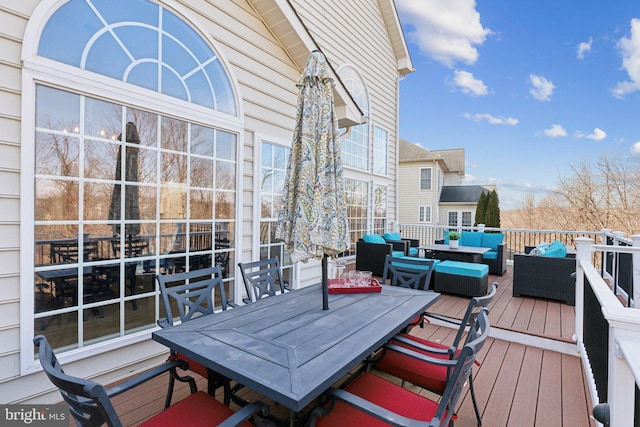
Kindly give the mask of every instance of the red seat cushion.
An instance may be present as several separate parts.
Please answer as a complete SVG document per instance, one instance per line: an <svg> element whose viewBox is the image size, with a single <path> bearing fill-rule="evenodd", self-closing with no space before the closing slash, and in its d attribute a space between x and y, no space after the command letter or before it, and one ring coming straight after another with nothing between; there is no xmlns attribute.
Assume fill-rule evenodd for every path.
<svg viewBox="0 0 640 427"><path fill-rule="evenodd" d="M211 396L203 392L196 392L153 417L142 423L140 426L149 427L162 427L187 426L194 427L215 426L234 414L232 410ZM247 421L239 425L245 427L255 427L251 422Z"/></svg>
<svg viewBox="0 0 640 427"><path fill-rule="evenodd" d="M422 421L431 421L435 415L438 405L425 397L412 392L371 373L364 373L347 386L346 390L384 408L403 416ZM372 427L389 425L341 401L337 401L336 405L328 415L317 418L316 423L317 427L328 426L363 426Z"/></svg>
<svg viewBox="0 0 640 427"><path fill-rule="evenodd" d="M385 350L381 359L375 363L375 368L437 393L443 393L446 383L447 368L443 366L438 366L420 361L411 357L392 350ZM434 348L445 349L450 347L415 336L403 334L402 336L417 342ZM448 359L448 355L438 355L414 348L417 352L438 358ZM411 348L412 347L404 343L392 340L391 343L400 346Z"/></svg>

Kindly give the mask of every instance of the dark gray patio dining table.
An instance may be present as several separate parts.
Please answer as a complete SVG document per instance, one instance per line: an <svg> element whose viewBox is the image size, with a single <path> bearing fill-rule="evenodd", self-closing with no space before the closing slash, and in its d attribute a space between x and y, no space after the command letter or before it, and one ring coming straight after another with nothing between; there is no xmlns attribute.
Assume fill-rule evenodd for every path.
<svg viewBox="0 0 640 427"><path fill-rule="evenodd" d="M403 328L416 316L424 311L440 297L438 293L386 286L378 293L330 294L330 310L322 310L322 294L320 285L314 285L191 321L152 333L153 339L238 382L273 400L295 412L299 412Z"/></svg>

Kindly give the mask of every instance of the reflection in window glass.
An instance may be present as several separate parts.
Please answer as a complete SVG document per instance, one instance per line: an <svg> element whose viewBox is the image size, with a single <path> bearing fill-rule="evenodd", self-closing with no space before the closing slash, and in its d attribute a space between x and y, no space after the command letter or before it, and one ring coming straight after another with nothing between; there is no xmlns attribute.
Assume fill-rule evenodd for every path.
<svg viewBox="0 0 640 427"><path fill-rule="evenodd" d="M147 0L118 0L100 1L70 0L57 10L49 19L43 31L38 51L41 56L107 76L232 115L237 113L232 87L217 55L202 36L181 19L161 6ZM163 19L158 19L161 10Z"/></svg>
<svg viewBox="0 0 640 427"><path fill-rule="evenodd" d="M345 179L345 197L347 208L347 213L349 224L349 229L351 241L351 245L349 253L351 255L355 254L356 243L363 235L367 233L368 199L368 183L351 179Z"/></svg>
<svg viewBox="0 0 640 427"><path fill-rule="evenodd" d="M292 283L292 264L288 254L282 242L275 240L275 230L278 216L282 206L282 196L284 188L284 181L290 153L290 148L263 141L261 145L260 191L260 259L267 259L278 255L283 273L283 280L288 283Z"/></svg>
<svg viewBox="0 0 640 427"><path fill-rule="evenodd" d="M388 132L377 126L374 126L373 153L373 173L381 175L387 175L387 159L388 137Z"/></svg>
<svg viewBox="0 0 640 427"><path fill-rule="evenodd" d="M54 338L54 347L80 347L154 326L157 309L153 275L220 264L226 274L228 291L232 292L234 238L236 161L228 155L236 153L236 135L81 95L39 85L36 106L41 121L35 133L35 269L36 333L45 332ZM84 131L60 129L62 117L67 123L84 123ZM63 100L72 100L71 107L63 111L51 99L53 93ZM196 227L191 219L206 220ZM213 153L223 153L225 157L219 160ZM131 119L121 125L123 116Z"/></svg>
<svg viewBox="0 0 640 427"><path fill-rule="evenodd" d="M387 223L387 190L386 186L378 185L374 185L374 204L373 227L373 232L377 234L383 234L387 231L386 227Z"/></svg>

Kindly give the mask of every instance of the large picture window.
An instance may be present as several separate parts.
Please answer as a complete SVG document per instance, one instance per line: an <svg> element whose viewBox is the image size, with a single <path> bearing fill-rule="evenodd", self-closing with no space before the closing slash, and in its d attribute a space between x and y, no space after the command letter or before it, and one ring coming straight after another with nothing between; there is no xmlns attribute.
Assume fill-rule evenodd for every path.
<svg viewBox="0 0 640 427"><path fill-rule="evenodd" d="M153 275L177 272L217 265L222 269L228 297L233 299L236 244L237 157L242 126L234 87L222 59L205 36L173 12L149 0L69 0L47 14L41 34L34 35L39 44L25 54L24 76L26 111L33 111L33 147L25 145L23 152L26 158L23 174L23 192L33 202L32 253L25 255L34 268L24 275L23 285L33 289L33 334L45 333L55 349L66 351L156 328L156 319L164 313ZM33 346L25 333L24 347ZM75 74L72 85L66 74Z"/></svg>
<svg viewBox="0 0 640 427"><path fill-rule="evenodd" d="M388 171L388 132L378 126L374 126L373 151L373 173L380 175L387 175Z"/></svg>
<svg viewBox="0 0 640 427"><path fill-rule="evenodd" d="M356 243L367 231L368 203L368 183L366 182L345 178L345 199L347 207L347 213L349 224L349 228L351 243L351 247L349 253L351 255L355 254Z"/></svg>

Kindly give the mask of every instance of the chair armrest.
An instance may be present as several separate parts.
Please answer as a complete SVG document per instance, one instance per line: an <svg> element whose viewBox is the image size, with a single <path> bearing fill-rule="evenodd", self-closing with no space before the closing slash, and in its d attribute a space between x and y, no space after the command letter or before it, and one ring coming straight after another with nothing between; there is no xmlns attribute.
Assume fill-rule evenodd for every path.
<svg viewBox="0 0 640 427"><path fill-rule="evenodd" d="M259 413L264 417L266 417L268 413L269 409L269 405L263 402L252 402L238 410L234 414L218 425L218 427L234 427L241 424L242 422L247 420L253 416Z"/></svg>
<svg viewBox="0 0 640 427"><path fill-rule="evenodd" d="M386 422L393 426L408 427L416 425L416 420L398 414L353 394L345 390L333 388L327 391L326 394L329 398L342 401L353 407L358 409L378 419ZM317 408L313 411L312 418L312 425L314 425L315 417L319 415L326 415L332 407L328 410L324 408Z"/></svg>
<svg viewBox="0 0 640 427"><path fill-rule="evenodd" d="M392 245L394 251L403 251L405 255L408 255L409 242L405 240L387 240L386 242Z"/></svg>
<svg viewBox="0 0 640 427"><path fill-rule="evenodd" d="M425 363L441 366L451 367L455 366L456 362L450 358L446 359L439 357L432 357L408 348L394 344L387 343L382 347L387 351L394 351ZM457 349L452 346L446 349L438 349L415 342L411 342L408 344L415 348L431 353L436 354L453 356Z"/></svg>
<svg viewBox="0 0 640 427"><path fill-rule="evenodd" d="M409 346L429 353L445 355L452 357L455 353L457 349L453 346L446 348L438 348L432 347L410 339L400 336L395 336L392 340L400 342ZM388 349L393 351L392 347ZM396 344L388 344L394 346ZM386 345L384 349L387 349Z"/></svg>
<svg viewBox="0 0 640 427"><path fill-rule="evenodd" d="M185 361L179 360L166 362L139 375L116 386L110 388L105 391L110 399L111 398L136 387L148 381L173 369L179 368L184 370L188 368L188 365Z"/></svg>
<svg viewBox="0 0 640 427"><path fill-rule="evenodd" d="M163 329L170 327L171 325L166 318L160 318L162 319L158 319L157 322L158 326Z"/></svg>
<svg viewBox="0 0 640 427"><path fill-rule="evenodd" d="M408 238L402 240L406 240L409 242L409 246L412 247L419 247L420 245L420 241L419 239L414 239Z"/></svg>

